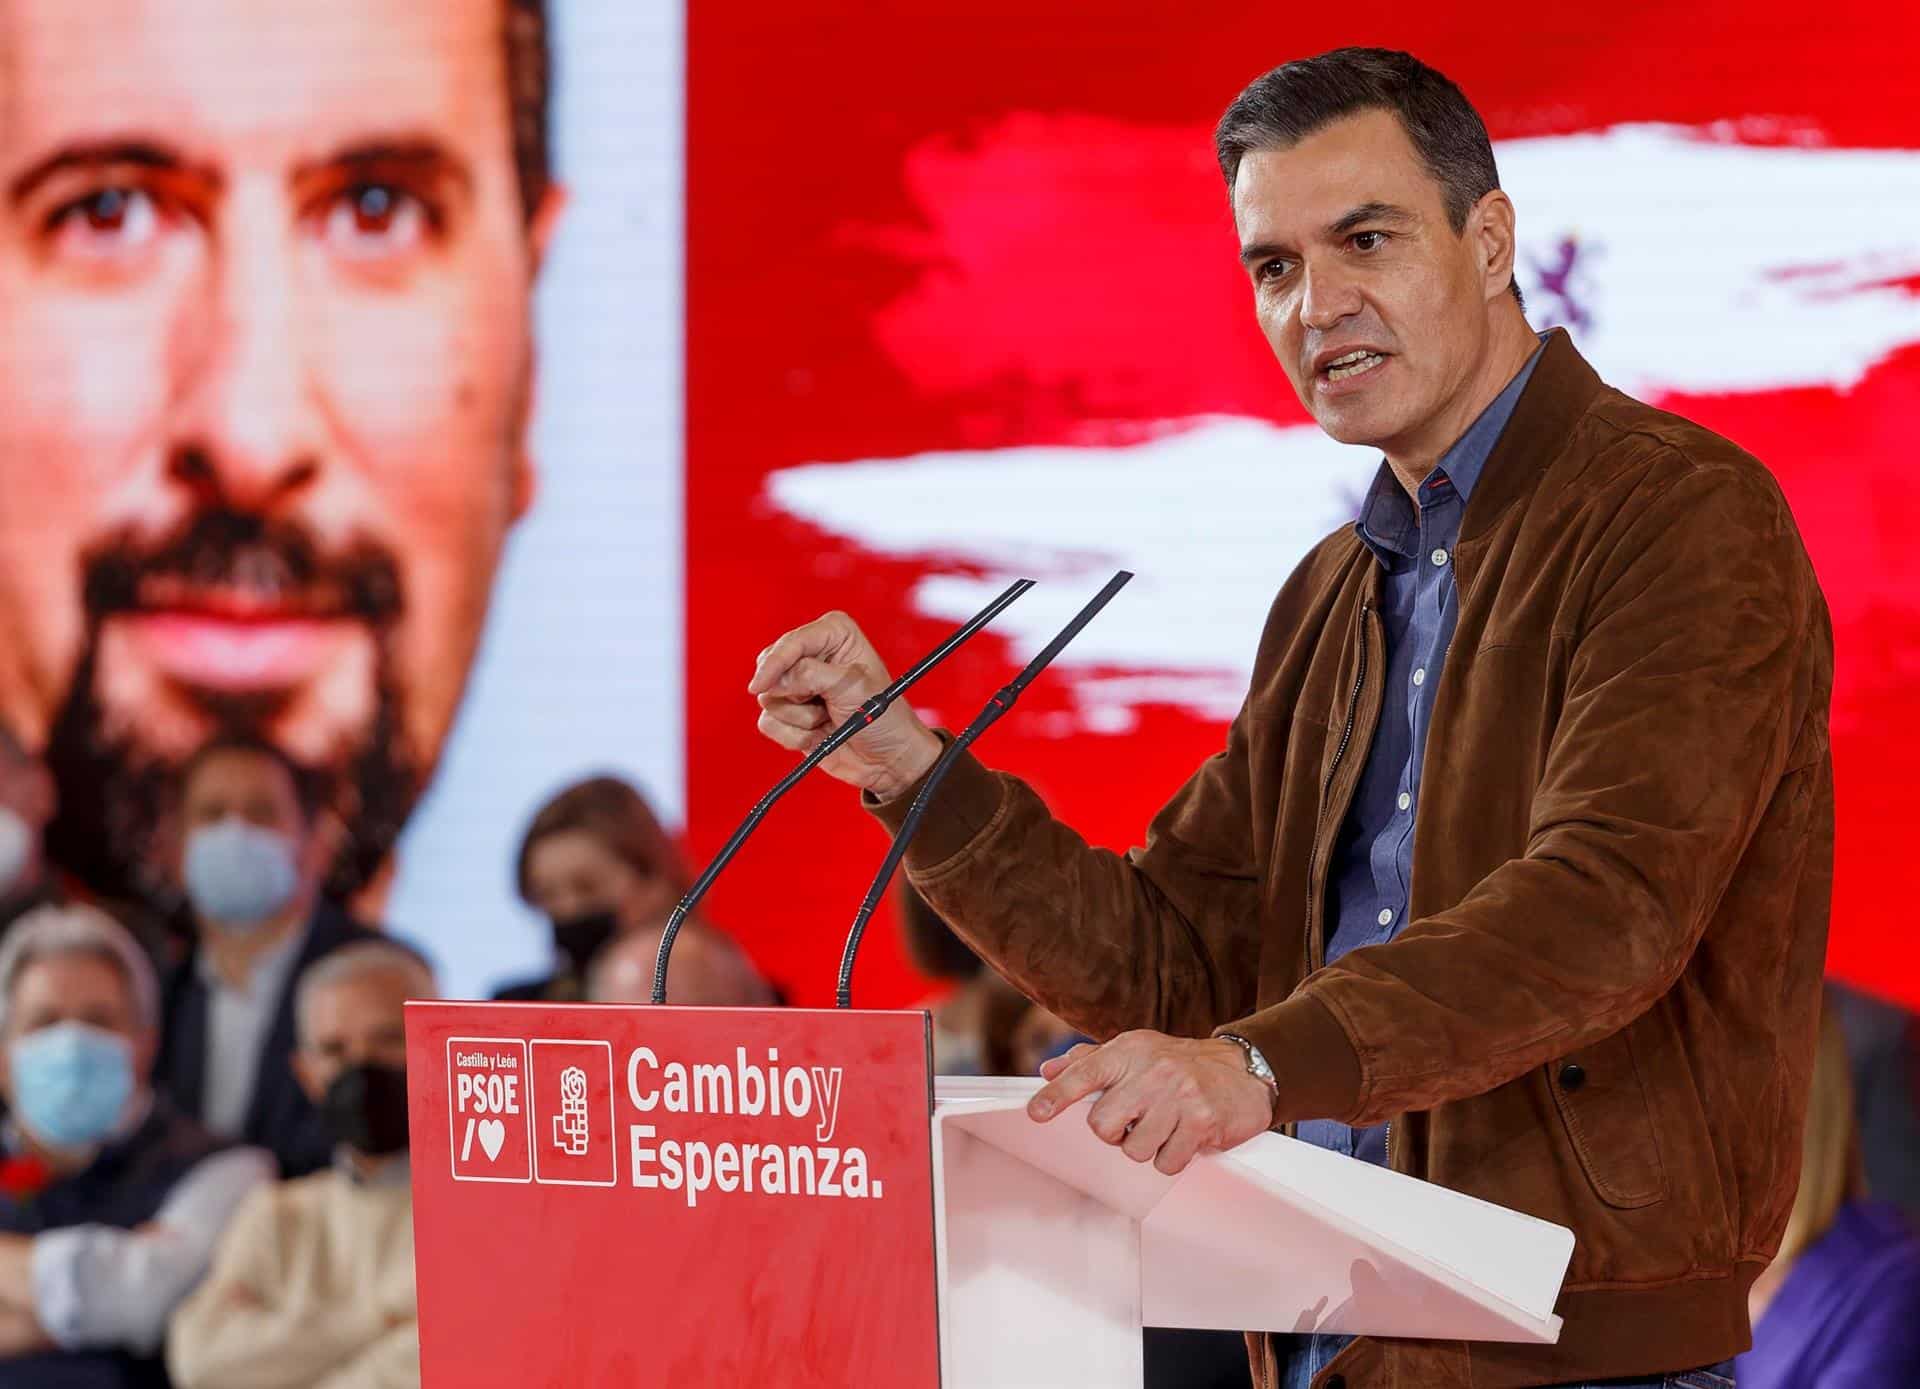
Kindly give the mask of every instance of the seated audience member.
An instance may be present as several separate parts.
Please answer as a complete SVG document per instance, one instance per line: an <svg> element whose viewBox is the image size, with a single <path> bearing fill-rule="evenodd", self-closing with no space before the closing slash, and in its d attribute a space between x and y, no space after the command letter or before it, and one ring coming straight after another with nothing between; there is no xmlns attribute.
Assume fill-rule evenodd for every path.
<svg viewBox="0 0 1920 1389"><path fill-rule="evenodd" d="M300 1044L292 1062L301 1086L325 1119L338 1147L332 1169L257 1191L243 1206L220 1245L211 1275L175 1315L167 1361L178 1389L393 1389L420 1384L412 1240L403 1003L435 994L433 977L418 955L384 939L345 947L312 966L299 980L297 1011Z"/></svg>
<svg viewBox="0 0 1920 1389"><path fill-rule="evenodd" d="M757 1007L773 1006L777 1003L776 993L740 947L727 935L695 920L688 920L677 935L668 978L668 1001L676 1005ZM622 935L604 948L589 971L589 1001L612 1003L649 1003L662 926L657 925Z"/></svg>
<svg viewBox="0 0 1920 1389"><path fill-rule="evenodd" d="M103 1389L165 1384L158 1354L169 1315L205 1273L222 1230L247 1193L272 1181L273 1160L256 1149L227 1148L145 1082L157 1039L158 990L152 963L123 928L93 907L43 905L17 920L0 947L0 1083L10 1110L5 1135L9 1156L0 1173L0 1386L39 1389Z"/></svg>
<svg viewBox="0 0 1920 1389"><path fill-rule="evenodd" d="M1026 1076L1039 1075L1041 1064L1091 1039L1038 1004L1032 1004L1014 1026L1011 1040L1014 1074Z"/></svg>
<svg viewBox="0 0 1920 1389"><path fill-rule="evenodd" d="M216 1134L266 1147L277 1156L284 1176L300 1176L329 1164L334 1145L321 1116L296 1083L288 1065L294 1046L293 996L296 978L306 966L342 945L376 937L320 895L319 885L337 839L337 827L320 807L310 778L271 743L238 737L213 739L182 768L179 790L181 845L179 871L193 930L186 956L169 973L164 992L165 1022L156 1082Z"/></svg>
<svg viewBox="0 0 1920 1389"><path fill-rule="evenodd" d="M6 729L0 727L0 932L27 911L52 899L42 852L43 832L54 811L55 795L52 779L43 764L27 752Z"/></svg>
<svg viewBox="0 0 1920 1389"><path fill-rule="evenodd" d="M516 882L520 898L550 921L554 951L554 967L545 975L506 986L495 997L506 1000L577 1001L585 995L588 969L595 955L616 935L659 924L691 884L676 848L642 795L625 781L602 775L565 788L538 811L524 835L517 860Z"/></svg>
<svg viewBox="0 0 1920 1389"><path fill-rule="evenodd" d="M1822 1030L1809 1097L1798 1193L1776 1258L1755 1283L1749 1297L1755 1344L1735 1362L1739 1389L1863 1389L1920 1384L1920 1240L1897 1205L1867 1200L1844 1043L1830 1000Z"/></svg>
<svg viewBox="0 0 1920 1389"><path fill-rule="evenodd" d="M1846 1040L1867 1183L1877 1198L1899 1203L1912 1219L1920 1220L1920 1016L1897 1004L1843 986L1829 984L1829 996Z"/></svg>

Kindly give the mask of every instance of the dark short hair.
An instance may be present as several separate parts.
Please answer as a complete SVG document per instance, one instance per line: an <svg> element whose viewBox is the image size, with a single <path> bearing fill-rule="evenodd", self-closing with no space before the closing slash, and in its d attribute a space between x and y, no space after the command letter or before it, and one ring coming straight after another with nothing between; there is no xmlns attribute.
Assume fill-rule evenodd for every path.
<svg viewBox="0 0 1920 1389"><path fill-rule="evenodd" d="M1215 129L1216 156L1231 193L1243 158L1253 151L1288 148L1342 118L1374 109L1395 115L1425 168L1440 185L1447 216L1456 235L1463 231L1469 211L1500 184L1490 138L1479 114L1452 80L1406 52L1378 48L1346 47L1280 65L1252 81L1230 105ZM1516 277L1510 287L1515 298L1525 305Z"/></svg>
<svg viewBox="0 0 1920 1389"><path fill-rule="evenodd" d="M226 754L248 755L266 759L280 767L289 776L302 817L310 824L328 801L326 787L320 775L296 761L287 751L269 739L255 733L242 731L218 732L198 746L181 765L177 781L179 797L184 800L187 788L201 769L215 757Z"/></svg>
<svg viewBox="0 0 1920 1389"><path fill-rule="evenodd" d="M692 884L675 845L640 791L618 777L602 775L571 785L552 797L534 816L523 836L516 863L515 880L520 897L531 905L530 864L533 850L542 840L566 832L580 832L594 837L610 852L644 877L664 877L680 896Z"/></svg>
<svg viewBox="0 0 1920 1389"><path fill-rule="evenodd" d="M505 55L513 153L525 216L530 222L551 182L550 123L552 68L546 0L507 0L504 18Z"/></svg>

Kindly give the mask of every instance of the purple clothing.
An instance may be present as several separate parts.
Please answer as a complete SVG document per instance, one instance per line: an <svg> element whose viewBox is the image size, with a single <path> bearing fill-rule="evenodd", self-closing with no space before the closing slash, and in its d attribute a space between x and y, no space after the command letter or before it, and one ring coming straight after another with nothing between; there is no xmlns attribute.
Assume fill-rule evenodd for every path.
<svg viewBox="0 0 1920 1389"><path fill-rule="evenodd" d="M1920 1385L1920 1238L1896 1205L1856 1201L1841 1207L1831 1229L1796 1261L1754 1331L1754 1347L1736 1361L1739 1389L1878 1389Z"/></svg>

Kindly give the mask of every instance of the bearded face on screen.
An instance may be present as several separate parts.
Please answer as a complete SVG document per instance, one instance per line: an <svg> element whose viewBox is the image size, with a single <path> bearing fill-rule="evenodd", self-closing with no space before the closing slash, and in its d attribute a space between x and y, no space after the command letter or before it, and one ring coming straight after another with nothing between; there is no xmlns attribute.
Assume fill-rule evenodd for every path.
<svg viewBox="0 0 1920 1389"><path fill-rule="evenodd" d="M275 0L170 0L0 0L0 666L0 719L28 745L44 743L61 797L49 844L55 860L103 893L147 895L157 878L153 835L179 763L217 730L266 736L322 778L348 834L330 886L349 894L376 876L443 749L476 652L505 535L532 498L525 439L532 399L531 286L559 201L527 149L544 141L539 9L534 0Z"/></svg>
<svg viewBox="0 0 1920 1389"><path fill-rule="evenodd" d="M152 545L133 532L115 537L84 558L82 591L87 637L79 666L49 737L47 760L60 770L64 799L52 846L63 867L107 892L155 899L167 890L149 839L171 804L176 760L144 730L139 710L151 701L154 667L184 666L200 707L222 732L274 737L284 743L310 730L322 739L301 760L322 773L324 797L354 833L333 867L328 888L342 897L358 890L379 870L419 793L422 775L405 742L404 685L394 670L391 635L401 615L400 565L394 555L370 540L330 554L297 522L274 521L222 508L194 514L181 531ZM303 648L323 645L325 631L335 625L363 628L365 650L334 662L343 678L314 698L297 675Z"/></svg>

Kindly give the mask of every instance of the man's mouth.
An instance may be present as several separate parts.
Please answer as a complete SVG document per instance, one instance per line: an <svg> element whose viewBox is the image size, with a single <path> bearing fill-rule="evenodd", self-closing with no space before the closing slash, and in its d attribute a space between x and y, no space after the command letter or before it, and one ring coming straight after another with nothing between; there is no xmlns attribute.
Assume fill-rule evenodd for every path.
<svg viewBox="0 0 1920 1389"><path fill-rule="evenodd" d="M1364 349L1359 349L1327 363L1322 373L1329 382L1339 382L1363 375L1382 365L1386 359L1385 355Z"/></svg>
<svg viewBox="0 0 1920 1389"><path fill-rule="evenodd" d="M290 690L313 679L339 659L349 645L369 637L367 625L349 614L343 605L325 592L278 592L231 585L199 586L175 576L152 576L140 585L139 602L108 619L123 629L146 661L167 680L206 691L234 695L267 695Z"/></svg>

